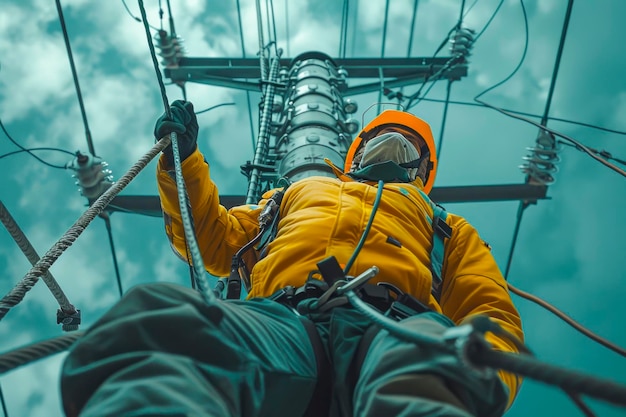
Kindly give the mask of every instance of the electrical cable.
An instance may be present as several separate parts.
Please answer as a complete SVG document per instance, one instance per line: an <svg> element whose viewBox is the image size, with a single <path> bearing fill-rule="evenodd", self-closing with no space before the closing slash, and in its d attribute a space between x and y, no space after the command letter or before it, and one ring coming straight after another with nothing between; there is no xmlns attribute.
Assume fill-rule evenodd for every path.
<svg viewBox="0 0 626 417"><path fill-rule="evenodd" d="M548 120L581 126L610 133L621 135L626 135L626 131L622 131L601 126L589 123L551 116L548 116ZM488 106L480 103L450 100L449 103L455 105L479 107L484 108ZM515 110L504 108L500 108L510 113L536 118L540 118L543 116L537 114ZM423 101L438 103L445 103L445 99L422 98ZM389 90L390 95L395 94Z"/></svg>
<svg viewBox="0 0 626 417"><path fill-rule="evenodd" d="M508 281L508 276L512 262L514 252L518 238L522 219L525 209L528 207L529 203L522 200L518 206L515 224L508 255L504 275L504 279Z"/></svg>
<svg viewBox="0 0 626 417"><path fill-rule="evenodd" d="M210 292L208 282L205 275L204 262L195 235L193 219L190 211L188 208L188 198L182 170L177 134L173 132L169 134L174 158L175 177L178 195L179 205L184 231L185 239L189 247L192 260L195 281L197 286L197 290L206 302L210 303L216 300L215 296ZM143 0L138 0L141 15L144 22L144 28L154 69L156 74L159 88L165 111L166 117L171 119L171 111L162 78L154 46L146 20L146 15ZM167 140L162 138L161 141Z"/></svg>
<svg viewBox="0 0 626 417"><path fill-rule="evenodd" d="M388 17L389 13L390 1L386 0L383 24L382 34L381 51L381 55L380 53L381 58L384 58L385 52L386 37L387 35ZM379 100L380 102L380 97Z"/></svg>
<svg viewBox="0 0 626 417"><path fill-rule="evenodd" d="M446 88L446 98L444 104L442 119L439 137L438 143L436 147L436 157L439 162L441 157L441 152L446 123L447 121L447 117L449 105L449 101L451 93L451 89L452 81L448 80Z"/></svg>
<svg viewBox="0 0 626 417"><path fill-rule="evenodd" d="M528 49L529 41L529 32L527 15L525 6L523 0L520 0L520 4L522 9L524 24L525 34L524 41L524 45L522 55L518 63L509 75L499 82L486 89L474 97L474 101L487 105L487 104L477 99L482 96L488 92L502 85L511 79L518 71L521 67L526 57Z"/></svg>
<svg viewBox="0 0 626 417"><path fill-rule="evenodd" d="M381 58L384 58L387 32L388 20L390 1L386 0L385 5L385 9L383 23L381 49ZM382 99L384 88L384 75L381 67L378 68L379 75L380 85L377 102L377 113L381 113Z"/></svg>
<svg viewBox="0 0 626 417"><path fill-rule="evenodd" d="M6 404L3 393L2 387L0 384L0 404L2 408L3 414L4 417L8 417L9 416Z"/></svg>
<svg viewBox="0 0 626 417"><path fill-rule="evenodd" d="M413 38L415 27L417 17L417 13L419 0L414 0L413 9L411 20L411 23L409 33L409 38L407 50L407 57L408 59L411 55L412 46L413 42Z"/></svg>
<svg viewBox="0 0 626 417"><path fill-rule="evenodd" d="M594 333L590 330L578 323L570 317L554 306L542 299L534 295L520 289L507 282L507 285L510 291L519 296L537 304L549 311L564 321L576 330L596 342L622 356L626 358L626 349L623 348Z"/></svg>
<svg viewBox="0 0 626 417"><path fill-rule="evenodd" d="M531 124L556 136L558 136L576 145L576 147L604 165L613 170L621 175L626 177L626 171L598 156L586 146L574 139L566 135L555 130L542 125L529 119L504 110L488 103L479 100L480 103L505 115Z"/></svg>
<svg viewBox="0 0 626 417"><path fill-rule="evenodd" d="M273 38L271 41L274 45L275 54L278 56L279 54L277 43L278 43L275 18L275 13L273 4L273 0L266 0L266 9L268 12L268 33L271 28L273 34ZM271 26L270 23L270 15L271 17Z"/></svg>
<svg viewBox="0 0 626 417"><path fill-rule="evenodd" d="M123 295L123 290L119 268L116 253L113 237L111 226L110 217L106 211L105 211L100 214L100 217L104 220L107 231L110 249L111 251L114 269L118 288L119 296L122 297Z"/></svg>
<svg viewBox="0 0 626 417"><path fill-rule="evenodd" d="M446 96L443 110L442 119L439 137L438 143L436 147L436 157L439 162L441 157L441 152L447 118L449 103L451 92L452 80L449 79L446 86ZM464 15L465 0L461 2L460 13L459 19L456 26L456 30L458 31L462 28L462 24ZM429 90L423 95L426 95L430 90ZM432 82L431 87L435 84Z"/></svg>
<svg viewBox="0 0 626 417"><path fill-rule="evenodd" d="M287 52L287 56L290 56L290 36L289 19L289 15L288 0L285 0L285 24L286 36Z"/></svg>
<svg viewBox="0 0 626 417"><path fill-rule="evenodd" d="M368 222L354 251L344 268L344 274L347 274L350 269L351 268L364 244L373 223L374 218L381 200L382 194L384 187L384 183L381 179L378 183L377 191L374 202L372 206L372 210L369 217Z"/></svg>
<svg viewBox="0 0 626 417"><path fill-rule="evenodd" d="M490 25L504 2L504 0L500 0L500 2L486 23L481 30L474 38L474 42L479 39L486 30Z"/></svg>
<svg viewBox="0 0 626 417"><path fill-rule="evenodd" d="M547 124L550 109L559 69L570 20L573 0L569 0L562 28L558 47L549 87L549 92L546 101L544 112L540 123L544 128ZM520 201L516 221L514 232L507 260L506 270L504 276L506 281L508 277L517 240L519 235L520 225L524 211L529 205L529 201ZM528 26L523 1L520 0L524 13L526 33L526 46L528 42ZM527 175L526 182L530 181L531 177ZM521 66L522 59L515 71Z"/></svg>
<svg viewBox="0 0 626 417"><path fill-rule="evenodd" d="M137 22L141 23L142 21L140 18L134 15L133 14L130 10L125 0L121 0L125 9L127 13L131 18ZM151 25L150 24L150 28L157 31L160 29L156 27Z"/></svg>
<svg viewBox="0 0 626 417"><path fill-rule="evenodd" d="M592 152L604 158L611 160L613 160L623 165L626 165L626 160L614 157L611 153L605 150L598 150L587 146L588 149ZM562 141L558 140L560 141L557 141L558 144L563 145L574 148L578 150L582 150L575 145Z"/></svg>
<svg viewBox="0 0 626 417"><path fill-rule="evenodd" d="M4 154L0 155L0 159L18 154L25 152L27 153L37 151L53 151L60 152L64 153L68 155L75 156L75 153L60 148L50 147L36 147L34 148L27 148L15 151L8 152Z"/></svg>
<svg viewBox="0 0 626 417"><path fill-rule="evenodd" d="M197 115L204 113L223 106L232 105L236 105L236 103L232 102L227 102L225 103L221 103L196 112L194 113Z"/></svg>
<svg viewBox="0 0 626 417"><path fill-rule="evenodd" d="M170 0L167 0L166 5L167 3L168 15L168 20L170 27L170 34L172 38L176 38L176 32L174 24L173 16L172 14Z"/></svg>
<svg viewBox="0 0 626 417"><path fill-rule="evenodd" d="M10 135L2 122L0 118L0 128L9 140L22 151L19 152L25 152L27 153L45 165L53 168L62 169L67 169L63 164L63 166L52 164L42 159L20 144ZM8 156L13 153L8 153L1 157ZM75 155L71 151L70 154ZM64 152L69 152L68 150Z"/></svg>
<svg viewBox="0 0 626 417"><path fill-rule="evenodd" d="M248 113L250 130L252 143L252 147L254 150L256 146L255 139L254 124L252 110L250 91L246 90L246 96ZM240 0L236 0L237 8L238 22L240 38L242 53L242 57L245 58L246 56L245 45L243 31L242 18L241 13Z"/></svg>
<svg viewBox="0 0 626 417"><path fill-rule="evenodd" d="M67 30L60 2L60 0L55 0L57 10L65 43L67 54L70 65L74 83L84 127L85 127L85 133L89 151L92 156L97 156L94 147L87 119L81 90L73 57L73 53L71 47Z"/></svg>
<svg viewBox="0 0 626 417"><path fill-rule="evenodd" d="M0 155L0 159L19 154L24 152L30 154L34 151L57 151L69 154L75 157L75 154L71 152L62 149L49 147L38 147L34 148L23 149L6 153ZM61 166L45 162L46 165L53 168L62 169L67 169L66 165Z"/></svg>
<svg viewBox="0 0 626 417"><path fill-rule="evenodd" d="M576 406L582 411L585 416L586 417L596 417L595 413L584 403L580 395L569 390L563 390L565 393Z"/></svg>
<svg viewBox="0 0 626 417"><path fill-rule="evenodd" d="M342 14L340 31L339 50L338 56L341 58L346 58L347 36L348 23L349 7L349 0L343 0Z"/></svg>

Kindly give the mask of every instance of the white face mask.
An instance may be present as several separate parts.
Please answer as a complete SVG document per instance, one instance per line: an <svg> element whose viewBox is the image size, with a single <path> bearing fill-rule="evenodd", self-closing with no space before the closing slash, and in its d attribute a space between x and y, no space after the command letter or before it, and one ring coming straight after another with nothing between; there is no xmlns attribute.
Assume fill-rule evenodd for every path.
<svg viewBox="0 0 626 417"><path fill-rule="evenodd" d="M398 164L402 164L418 160L420 156L417 150L413 144L401 134L397 132L390 132L374 137L365 144L363 155L358 167L360 169L368 166L387 161L392 161ZM415 179L417 174L417 168L407 168L411 182Z"/></svg>

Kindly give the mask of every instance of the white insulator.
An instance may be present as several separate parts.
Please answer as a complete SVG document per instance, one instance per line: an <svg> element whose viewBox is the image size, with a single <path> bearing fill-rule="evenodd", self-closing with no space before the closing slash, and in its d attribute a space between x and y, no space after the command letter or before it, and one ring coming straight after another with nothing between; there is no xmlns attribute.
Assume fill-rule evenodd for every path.
<svg viewBox="0 0 626 417"><path fill-rule="evenodd" d="M108 164L98 157L95 157L90 154L83 154L79 152L71 162L67 164L67 168L71 169L76 173L72 176L77 179L76 183L82 195L89 199L94 199L98 197L112 185L113 178L112 171L106 168Z"/></svg>
<svg viewBox="0 0 626 417"><path fill-rule="evenodd" d="M177 36L168 35L166 31L160 30L154 35L155 47L159 50L159 54L163 59L162 64L169 68L173 68L178 66L180 59L184 57L186 51L183 45L183 40Z"/></svg>
<svg viewBox="0 0 626 417"><path fill-rule="evenodd" d="M450 51L453 56L457 56L468 57L471 53L471 48L473 47L474 37L475 31L471 29L467 28L461 28L453 32L450 38Z"/></svg>
<svg viewBox="0 0 626 417"><path fill-rule="evenodd" d="M522 158L527 162L520 167L523 173L527 174L530 180L540 184L547 185L552 184L555 180L553 174L557 172L558 168L556 164L560 162L560 158L558 154L562 148L556 142L553 136L544 130L541 130L536 140L536 146L527 148L531 152L526 156Z"/></svg>

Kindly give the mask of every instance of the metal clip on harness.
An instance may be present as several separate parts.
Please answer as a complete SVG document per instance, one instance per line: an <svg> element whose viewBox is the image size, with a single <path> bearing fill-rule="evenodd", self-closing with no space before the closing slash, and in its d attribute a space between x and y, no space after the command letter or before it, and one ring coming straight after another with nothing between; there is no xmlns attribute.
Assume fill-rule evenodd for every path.
<svg viewBox="0 0 626 417"><path fill-rule="evenodd" d="M261 212L258 219L259 225L259 233L249 242L236 252L232 259L230 274L227 281L227 299L239 299L241 296L241 286L242 280L246 290L249 291L251 286L249 272L245 263L242 258L244 253L250 249L268 233L272 233L272 230L278 218L278 213L285 190L281 189L276 191L270 198Z"/></svg>

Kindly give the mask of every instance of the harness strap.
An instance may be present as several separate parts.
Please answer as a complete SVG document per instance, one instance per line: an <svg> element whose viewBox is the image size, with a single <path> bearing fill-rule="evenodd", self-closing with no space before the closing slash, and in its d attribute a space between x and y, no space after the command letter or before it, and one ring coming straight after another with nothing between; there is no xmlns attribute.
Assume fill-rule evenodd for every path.
<svg viewBox="0 0 626 417"><path fill-rule="evenodd" d="M304 316L298 316L306 330L308 335L314 352L317 369L317 383L313 394L303 417L318 417L327 416L330 410L331 396L331 374L330 372L331 366L320 336L313 321Z"/></svg>
<svg viewBox="0 0 626 417"><path fill-rule="evenodd" d="M441 206L433 202L425 192L419 190L422 197L426 202L430 204L433 211L433 216L432 223L433 231L432 248L430 256L431 260L432 282L432 287L431 291L438 303L440 301L442 288L442 270L445 252L445 239L451 237L452 233L452 228L446 223L447 215L447 211Z"/></svg>
<svg viewBox="0 0 626 417"><path fill-rule="evenodd" d="M363 363L374 338L382 328L376 324L371 324L365 331L360 341L348 371L348 375L346 377L349 387L353 390L358 380Z"/></svg>

